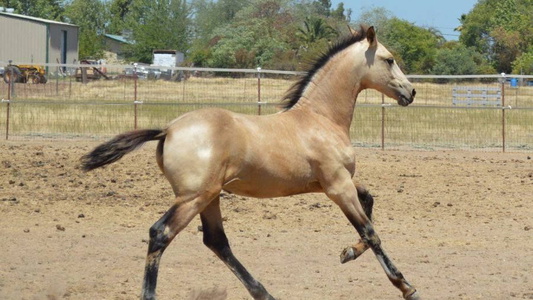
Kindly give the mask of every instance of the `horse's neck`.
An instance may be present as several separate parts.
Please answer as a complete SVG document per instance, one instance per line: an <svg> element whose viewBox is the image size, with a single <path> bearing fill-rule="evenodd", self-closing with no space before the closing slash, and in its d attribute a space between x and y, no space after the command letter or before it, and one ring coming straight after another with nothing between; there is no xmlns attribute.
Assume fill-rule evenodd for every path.
<svg viewBox="0 0 533 300"><path fill-rule="evenodd" d="M302 96L296 105L301 109L316 113L328 119L332 122L343 128L348 132L353 118L355 104L357 95L359 92L360 86L358 78L354 78L351 67L347 64L343 65L340 59L336 62L326 64L313 78L306 88Z"/></svg>

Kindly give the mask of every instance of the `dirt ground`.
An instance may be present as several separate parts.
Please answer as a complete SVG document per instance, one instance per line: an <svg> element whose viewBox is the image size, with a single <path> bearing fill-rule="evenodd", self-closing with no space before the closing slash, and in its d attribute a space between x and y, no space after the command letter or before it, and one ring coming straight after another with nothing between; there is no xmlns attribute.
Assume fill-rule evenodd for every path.
<svg viewBox="0 0 533 300"><path fill-rule="evenodd" d="M78 158L97 144L82 142L31 142L1 141L0 149L0 299L137 299L140 293L149 228L172 203L173 196L168 184L157 168L154 155L155 144L149 144L112 165L89 173L82 173L78 167ZM359 148L358 153L358 175L375 197L375 226L389 255L408 280L415 285L424 299L533 299L533 153L494 153L451 151L428 152L412 151L386 151ZM401 299L399 291L394 288L370 251L355 261L340 265L339 256L342 249L355 242L358 237L338 208L323 195L314 194L263 200L227 195L222 202L226 231L235 254L256 278L278 299ZM159 299L251 299L245 289L227 268L202 243L202 234L199 230L200 221L197 217L171 244L162 259L158 287Z"/></svg>

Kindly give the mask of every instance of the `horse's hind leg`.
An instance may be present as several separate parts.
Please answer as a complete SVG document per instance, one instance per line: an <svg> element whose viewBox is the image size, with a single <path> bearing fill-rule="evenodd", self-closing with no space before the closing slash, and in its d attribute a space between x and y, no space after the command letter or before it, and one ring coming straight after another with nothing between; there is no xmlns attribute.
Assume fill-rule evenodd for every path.
<svg viewBox="0 0 533 300"><path fill-rule="evenodd" d="M373 205L374 201L372 196L366 189L365 187L359 184L354 182L355 186L357 190L358 198L365 213L370 221L372 221L373 211ZM341 263L345 263L349 261L357 259L360 256L369 248L368 244L367 244L360 239L357 244L348 247L343 250L340 255L340 259Z"/></svg>
<svg viewBox="0 0 533 300"><path fill-rule="evenodd" d="M155 293L160 259L164 251L176 235L184 229L190 222L219 192L218 190L216 193L206 193L197 197L177 197L176 202L150 229L149 233L150 237L146 261L141 300L151 300L156 298Z"/></svg>
<svg viewBox="0 0 533 300"><path fill-rule="evenodd" d="M202 223L204 235L203 241L205 245L215 253L229 268L245 286L254 299L261 300L274 300L274 298L270 295L259 281L255 280L252 276L238 260L233 254L223 228L222 220L219 202L219 197L218 197L208 205L200 215Z"/></svg>

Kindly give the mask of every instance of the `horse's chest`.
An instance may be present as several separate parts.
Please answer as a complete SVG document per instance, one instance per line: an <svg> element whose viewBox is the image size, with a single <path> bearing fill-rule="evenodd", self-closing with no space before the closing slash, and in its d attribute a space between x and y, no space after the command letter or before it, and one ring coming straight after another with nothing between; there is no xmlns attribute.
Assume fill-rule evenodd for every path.
<svg viewBox="0 0 533 300"><path fill-rule="evenodd" d="M352 146L348 145L349 146L337 147L326 147L320 150L315 153L316 160L319 164L324 165L328 165L335 168L343 167L353 173L355 168L355 152Z"/></svg>

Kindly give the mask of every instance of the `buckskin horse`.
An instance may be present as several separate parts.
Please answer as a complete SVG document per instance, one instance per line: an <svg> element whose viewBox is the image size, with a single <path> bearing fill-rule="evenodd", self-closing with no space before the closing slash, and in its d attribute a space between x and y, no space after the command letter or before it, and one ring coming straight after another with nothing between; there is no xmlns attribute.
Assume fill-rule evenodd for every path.
<svg viewBox="0 0 533 300"><path fill-rule="evenodd" d="M223 228L220 206L221 191L245 196L261 198L279 197L304 193L325 193L342 211L355 228L361 239L354 245L341 252L341 263L355 259L368 249L372 250L392 284L400 290L406 300L420 299L416 290L404 277L384 251L371 221L373 199L364 187L355 183L355 152L349 136L357 95L364 89L372 88L396 100L400 106L406 106L414 101L415 91L396 63L390 52L378 41L373 27L362 27L358 32L352 31L349 36L331 47L287 93L280 112L264 116L243 115L216 108L203 109L184 114L169 123L165 129L136 130L118 135L82 157L82 168L87 171L112 163L148 141L158 140L156 159L159 167L169 182L175 195L175 203L149 230L149 242L141 298L154 300L160 259L164 251L178 233L183 230L196 215L200 214L203 230L203 242L222 260L244 285L254 299L274 299L259 281L251 275L233 254Z"/></svg>

